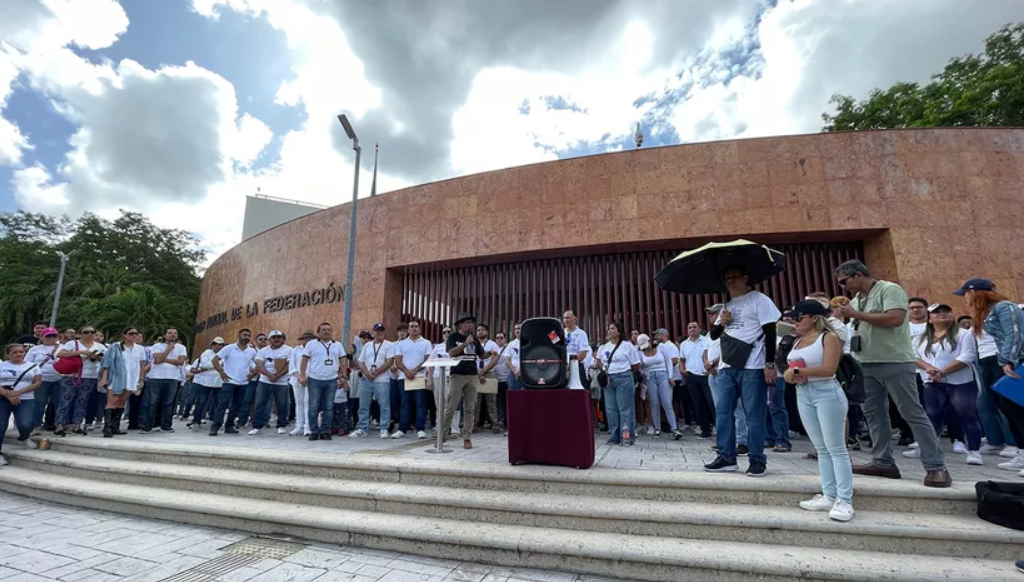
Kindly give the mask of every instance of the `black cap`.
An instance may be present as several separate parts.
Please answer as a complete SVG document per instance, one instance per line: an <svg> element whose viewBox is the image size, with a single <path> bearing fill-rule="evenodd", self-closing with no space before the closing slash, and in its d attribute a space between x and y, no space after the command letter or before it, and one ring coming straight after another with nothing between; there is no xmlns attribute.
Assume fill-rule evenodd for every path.
<svg viewBox="0 0 1025 582"><path fill-rule="evenodd" d="M996 288L991 280L983 278L973 278L968 280L957 290L953 292L954 295L961 296L965 295L969 291L992 291Z"/></svg>
<svg viewBox="0 0 1025 582"><path fill-rule="evenodd" d="M818 300L802 300L791 309L794 318L797 319L804 315L817 315L825 317L830 314L829 310Z"/></svg>
<svg viewBox="0 0 1025 582"><path fill-rule="evenodd" d="M458 325L464 322L469 321L476 322L476 318L471 314L467 312L462 312L456 320L454 324Z"/></svg>

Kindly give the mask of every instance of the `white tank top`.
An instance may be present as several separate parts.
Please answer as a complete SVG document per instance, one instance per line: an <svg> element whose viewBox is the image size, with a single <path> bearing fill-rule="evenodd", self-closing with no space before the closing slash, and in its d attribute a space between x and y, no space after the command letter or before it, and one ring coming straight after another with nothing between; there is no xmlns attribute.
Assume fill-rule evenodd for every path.
<svg viewBox="0 0 1025 582"><path fill-rule="evenodd" d="M656 371L666 372L665 360L660 352L656 350L655 354L651 356L646 355L641 351L641 356L643 368L646 373L650 373Z"/></svg>
<svg viewBox="0 0 1025 582"><path fill-rule="evenodd" d="M787 356L788 363L792 363L799 360L803 361L805 368L818 367L822 365L824 360L824 340L825 332L810 345L792 349ZM835 378L829 378L818 377L814 378L809 378L808 382L812 383L819 382L831 382Z"/></svg>

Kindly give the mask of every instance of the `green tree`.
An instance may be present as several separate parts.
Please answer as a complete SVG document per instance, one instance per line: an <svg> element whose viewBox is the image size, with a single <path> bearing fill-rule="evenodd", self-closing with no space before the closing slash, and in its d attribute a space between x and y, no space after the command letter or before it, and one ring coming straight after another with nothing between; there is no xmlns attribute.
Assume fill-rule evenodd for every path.
<svg viewBox="0 0 1025 582"><path fill-rule="evenodd" d="M20 211L13 213L0 213L0 339L12 338L30 329L34 320L49 320L60 262L55 251L75 252L67 268L57 324L61 326L96 325L110 336L129 326L139 326L148 334L159 332L168 327L177 327L185 338L191 338L201 283L197 273L206 254L199 248L199 241L186 231L156 227L142 214L125 212L112 221L88 213L76 220Z"/></svg>
<svg viewBox="0 0 1025 582"><path fill-rule="evenodd" d="M839 131L918 127L957 126L1022 126L1025 109L1023 62L1023 22L1007 25L986 39L984 53L951 59L942 72L932 76L931 82L925 85L902 82L884 90L875 89L861 102L850 96L835 95L829 100L837 112L823 114L824 131Z"/></svg>

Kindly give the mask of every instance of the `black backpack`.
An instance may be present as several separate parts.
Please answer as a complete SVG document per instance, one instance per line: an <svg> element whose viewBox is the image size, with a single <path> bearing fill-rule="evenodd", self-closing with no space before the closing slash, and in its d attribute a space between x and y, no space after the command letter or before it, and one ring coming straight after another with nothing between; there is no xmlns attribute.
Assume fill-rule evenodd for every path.
<svg viewBox="0 0 1025 582"><path fill-rule="evenodd" d="M979 481L975 486L978 503L977 514L980 519L1011 529L1023 531L1023 484L988 481Z"/></svg>
<svg viewBox="0 0 1025 582"><path fill-rule="evenodd" d="M854 357L849 354L842 354L836 373L836 379L840 384L850 404L861 404L865 402L865 387L863 370L861 365Z"/></svg>

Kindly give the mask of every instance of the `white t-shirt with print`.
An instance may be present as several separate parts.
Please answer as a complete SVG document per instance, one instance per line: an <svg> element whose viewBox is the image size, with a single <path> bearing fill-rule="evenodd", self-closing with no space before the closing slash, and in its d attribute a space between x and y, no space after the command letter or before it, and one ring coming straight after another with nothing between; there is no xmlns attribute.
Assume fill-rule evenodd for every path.
<svg viewBox="0 0 1025 582"><path fill-rule="evenodd" d="M257 353L256 360L258 363L262 362L267 370L276 371L275 360L283 360L287 363L290 360L293 349L286 345L283 345L276 349L269 346L260 349ZM261 373L258 381L274 385L287 385L289 378L287 373L274 382L266 375ZM286 365L286 372L289 367Z"/></svg>
<svg viewBox="0 0 1025 582"><path fill-rule="evenodd" d="M54 382L60 380L60 374L54 370L53 365L56 359L56 352L60 350L61 346L57 344L50 346L40 344L31 347L28 351L25 357L25 362L35 363L40 367L42 376L42 381L47 382Z"/></svg>
<svg viewBox="0 0 1025 582"><path fill-rule="evenodd" d="M365 366L367 370L373 372L383 367L388 359L392 358L394 353L394 345L390 342L384 339L380 344L372 341L364 345L359 357L359 362ZM377 376L373 381L375 383L390 383L390 373Z"/></svg>
<svg viewBox="0 0 1025 582"><path fill-rule="evenodd" d="M581 352L586 350L589 345L588 340L588 336L586 332L578 327L572 333L565 329L564 332L566 337L567 357L574 355L578 355Z"/></svg>
<svg viewBox="0 0 1025 582"><path fill-rule="evenodd" d="M505 353L502 357L508 358L513 366L518 370L520 369L520 339L513 339L507 346Z"/></svg>
<svg viewBox="0 0 1025 582"><path fill-rule="evenodd" d="M98 355L100 357L94 361L82 356L83 364L81 378L86 379L98 379L102 355L106 350L106 346L95 341L88 349L80 340L74 340L62 345L61 350L75 351L88 350Z"/></svg>
<svg viewBox="0 0 1025 582"><path fill-rule="evenodd" d="M641 360L640 353L636 346L626 340L622 340L616 350L616 344L609 342L602 345L598 350L597 357L602 363L606 373L611 374L621 373L630 371L632 366L640 364ZM610 354L612 358L610 363Z"/></svg>
<svg viewBox="0 0 1025 582"><path fill-rule="evenodd" d="M496 342L492 340L487 340L483 345L484 351L487 357L478 359L478 370L483 370L486 366L490 364L495 354L501 351Z"/></svg>
<svg viewBox="0 0 1025 582"><path fill-rule="evenodd" d="M752 344L753 348L744 367L746 369L763 369L766 362L765 344L762 326L777 323L782 314L769 297L757 291L751 291L744 295L729 301L725 308L732 314L732 322L724 331L734 338ZM720 361L720 369L729 367L724 361ZM722 324L717 316L716 325Z"/></svg>
<svg viewBox="0 0 1025 582"><path fill-rule="evenodd" d="M180 380L181 376L181 370L179 365L167 363L153 363L147 375L148 379L161 380ZM169 359L175 359L187 356L187 351L184 345L176 342L167 357ZM152 345L150 349L151 354L155 356L164 353L169 348L165 342Z"/></svg>
<svg viewBox="0 0 1025 582"><path fill-rule="evenodd" d="M26 388L31 385L38 375L41 379L41 372L38 366L31 362L26 361L21 364L16 365L3 360L0 364L0 386L10 387L14 390ZM19 398L24 401L34 399L33 392L28 392L20 395Z"/></svg>

